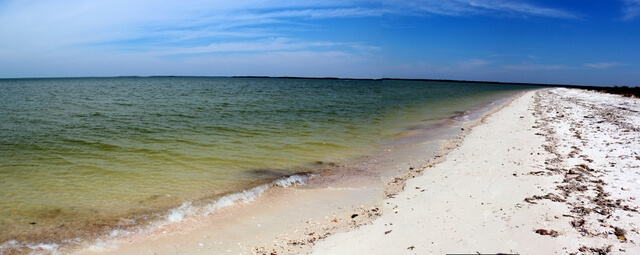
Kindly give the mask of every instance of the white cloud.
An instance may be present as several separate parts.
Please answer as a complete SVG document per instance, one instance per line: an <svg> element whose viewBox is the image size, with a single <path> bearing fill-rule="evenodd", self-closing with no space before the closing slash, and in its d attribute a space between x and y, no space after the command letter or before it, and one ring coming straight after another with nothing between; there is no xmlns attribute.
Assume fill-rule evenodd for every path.
<svg viewBox="0 0 640 255"><path fill-rule="evenodd" d="M330 41L335 39L329 38L325 41L297 38L295 33L305 30L317 29L316 21L320 19L373 17L382 15L379 8L371 8L361 0L322 0L296 1L274 0L269 1L257 0L228 1L216 0L140 0L136 1L118 0L36 0L32 1L2 0L0 4L0 66L7 66L16 63L24 63L27 59L30 63L41 62L59 63L85 60L97 66L100 62L88 61L94 59L110 63L118 62L107 56L125 59L137 54L152 58L174 58L181 55L191 58L198 54L208 54L228 52L250 52L255 55L264 52L318 52L317 57L326 56L326 52L346 52L358 56L370 56L381 49L377 46L361 42ZM3 69L0 73L11 74Z"/></svg>
<svg viewBox="0 0 640 255"><path fill-rule="evenodd" d="M493 55L489 55L489 57L496 58L521 58L534 59L538 58L534 55L530 55L514 54L491 54Z"/></svg>
<svg viewBox="0 0 640 255"><path fill-rule="evenodd" d="M242 38L266 36L287 36L288 31L268 25L273 24L286 24L291 27L304 26L298 19L314 19L375 16L381 15L379 10L354 6L354 1L263 1L255 0L233 1L215 1L193 0L178 1L162 0L143 0L137 1L109 0L85 1L77 0L55 1L22 1L8 0L0 5L0 32L4 36L0 43L0 49L37 50L41 52L49 52L64 47L76 47L88 44L110 44L126 42L131 45L137 42L152 41L156 43L175 43L204 38Z"/></svg>
<svg viewBox="0 0 640 255"><path fill-rule="evenodd" d="M521 71L532 71L551 70L575 69L573 67L561 65L543 65L527 64L523 64L521 65L508 65L502 66L506 69Z"/></svg>
<svg viewBox="0 0 640 255"><path fill-rule="evenodd" d="M458 63L458 67L464 69L471 69L481 67L490 64L488 61L479 59L472 59L462 62Z"/></svg>
<svg viewBox="0 0 640 255"><path fill-rule="evenodd" d="M293 10L270 12L254 15L251 19L267 19L271 18L275 19L282 18L298 17L321 18L351 17L381 16L381 12L375 9L359 8L342 8L320 9L311 9Z"/></svg>
<svg viewBox="0 0 640 255"><path fill-rule="evenodd" d="M598 69L602 69L614 67L619 66L625 65L624 64L616 62L601 62L599 63L591 63L585 64L585 66Z"/></svg>
<svg viewBox="0 0 640 255"><path fill-rule="evenodd" d="M623 0L624 4L623 13L623 20L630 21L640 17L640 0Z"/></svg>
<svg viewBox="0 0 640 255"><path fill-rule="evenodd" d="M574 19L579 18L579 15L566 11L558 9L533 5L525 2L513 0L450 0L446 1L438 0L418 0L414 1L390 0L385 0L386 6L388 12L398 12L398 9L403 9L403 11L412 10L415 12L423 12L440 15L456 16L479 15L501 15L521 17L535 16L555 18Z"/></svg>
<svg viewBox="0 0 640 255"><path fill-rule="evenodd" d="M366 54L380 51L379 47L364 45L356 43L343 43L316 41L312 42L306 41L302 41L290 38L280 37L274 38L260 39L252 41L228 42L220 43L212 43L205 46L188 47L172 48L168 50L159 50L153 53L158 56L167 55L193 55L226 52L262 52L285 51L314 50L324 51L328 49L342 48L355 50L356 52Z"/></svg>
<svg viewBox="0 0 640 255"><path fill-rule="evenodd" d="M311 39L299 36L301 31L322 30L322 19L376 17L382 15L379 6L372 6L370 1L356 0L315 0L299 1L277 0L251 0L233 1L211 0L133 0L36 0L32 1L10 0L0 0L0 77L135 75L160 75L165 74L188 75L293 75L361 77L375 76L365 68L378 60L381 48L365 37L360 41L344 41L319 35Z"/></svg>

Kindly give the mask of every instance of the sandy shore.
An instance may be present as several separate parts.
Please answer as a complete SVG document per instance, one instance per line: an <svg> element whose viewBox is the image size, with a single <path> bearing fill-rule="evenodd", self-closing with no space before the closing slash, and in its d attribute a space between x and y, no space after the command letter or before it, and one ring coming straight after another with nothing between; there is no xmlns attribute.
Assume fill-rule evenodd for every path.
<svg viewBox="0 0 640 255"><path fill-rule="evenodd" d="M640 199L640 100L577 90L552 89L530 92L516 100L509 106L485 119L484 123L474 128L461 145L448 154L445 161L425 170L423 175L407 181L405 190L383 203L381 216L371 224L350 232L333 235L315 245L313 254L445 254L449 253L572 254L640 254L640 215L638 208Z"/></svg>
<svg viewBox="0 0 640 255"><path fill-rule="evenodd" d="M255 202L220 211L208 217L166 226L142 237L123 240L117 244L107 243L85 249L81 254L406 254L488 253L537 254L587 254L610 253L640 254L639 214L640 193L640 100L577 90L559 89L545 89L526 93L489 116L471 130L465 126L466 137L444 143L447 154L433 154L441 141L419 142L385 151L385 158L350 166L355 171L339 172L312 180L308 185L289 188L273 188Z"/></svg>

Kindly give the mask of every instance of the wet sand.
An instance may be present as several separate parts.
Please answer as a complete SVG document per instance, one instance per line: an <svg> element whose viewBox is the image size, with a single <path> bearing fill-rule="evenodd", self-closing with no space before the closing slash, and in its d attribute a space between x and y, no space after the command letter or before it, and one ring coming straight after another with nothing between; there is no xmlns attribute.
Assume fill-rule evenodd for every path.
<svg viewBox="0 0 640 255"><path fill-rule="evenodd" d="M457 253L470 254L483 253L532 254L639 254L640 159L640 100L586 91L563 89L531 91L513 102L509 106L485 119L483 124L476 127L464 139L461 145L450 152L442 163L420 168L424 174L407 181L404 191L384 201L381 210L382 215L370 224L350 232L333 235L316 244L312 254L438 254Z"/></svg>
<svg viewBox="0 0 640 255"><path fill-rule="evenodd" d="M286 188L274 187L266 191L261 197L250 203L242 203L218 210L206 217L186 218L182 221L167 225L141 236L129 236L117 242L112 241L86 248L77 254L261 254L276 251L280 254L306 252L310 251L310 245L328 231L335 232L352 229L354 225L369 222L371 218L361 217L358 223L343 221L355 213L365 214L372 213L371 209L381 202L382 187L377 176L366 170L350 171L342 170L313 178L305 185ZM363 169L371 169L377 162L366 161L357 166ZM331 225L323 226L324 222L331 222Z"/></svg>
<svg viewBox="0 0 640 255"><path fill-rule="evenodd" d="M320 170L321 174L308 180L305 185L298 185L286 188L272 187L256 200L249 203L242 203L218 210L206 217L186 218L179 222L168 224L143 235L130 235L101 242L80 249L76 254L272 254L302 254L310 252L315 243L333 234L349 231L370 223L380 215L380 208L384 198L395 194L403 188L404 180L418 174L405 166L418 165L434 161L434 155L438 155L439 145L448 137L460 133L458 127L456 132L451 132L452 126L447 130L435 130L439 134L418 132L413 135L405 137L406 141L386 145L384 155L364 158L340 165L328 164L326 170ZM424 136L437 135L441 140L424 141Z"/></svg>

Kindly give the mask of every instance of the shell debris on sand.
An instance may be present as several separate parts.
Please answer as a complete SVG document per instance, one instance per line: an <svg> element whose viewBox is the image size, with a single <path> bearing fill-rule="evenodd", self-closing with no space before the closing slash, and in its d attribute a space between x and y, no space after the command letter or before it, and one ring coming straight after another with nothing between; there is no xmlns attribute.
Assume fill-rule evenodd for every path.
<svg viewBox="0 0 640 255"><path fill-rule="evenodd" d="M395 178L390 181L403 187L397 192L389 193L382 209L385 213L370 225L363 226L356 230L331 236L316 244L313 254L346 254L361 252L369 254L400 254L414 249L434 254L467 253L479 250L497 250L523 254L602 254L615 253L640 254L639 218L640 188L640 100L575 89L552 88L539 90L525 94L509 106L488 117L482 125L469 129L467 135L449 147L451 152L434 157L440 161L431 164L416 178ZM398 210L398 208L411 208L416 210ZM395 223L391 229L389 222Z"/></svg>

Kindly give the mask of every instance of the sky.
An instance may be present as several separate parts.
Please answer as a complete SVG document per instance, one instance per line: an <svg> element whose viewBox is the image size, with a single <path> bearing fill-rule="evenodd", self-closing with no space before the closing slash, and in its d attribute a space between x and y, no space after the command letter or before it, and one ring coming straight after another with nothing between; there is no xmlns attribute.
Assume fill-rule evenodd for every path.
<svg viewBox="0 0 640 255"><path fill-rule="evenodd" d="M640 86L640 0L338 0L311 0L301 1L279 0L180 0L0 0L0 78L127 76L174 75L195 76L230 76L241 75L363 78L414 78L471 80L612 86L617 85Z"/></svg>

